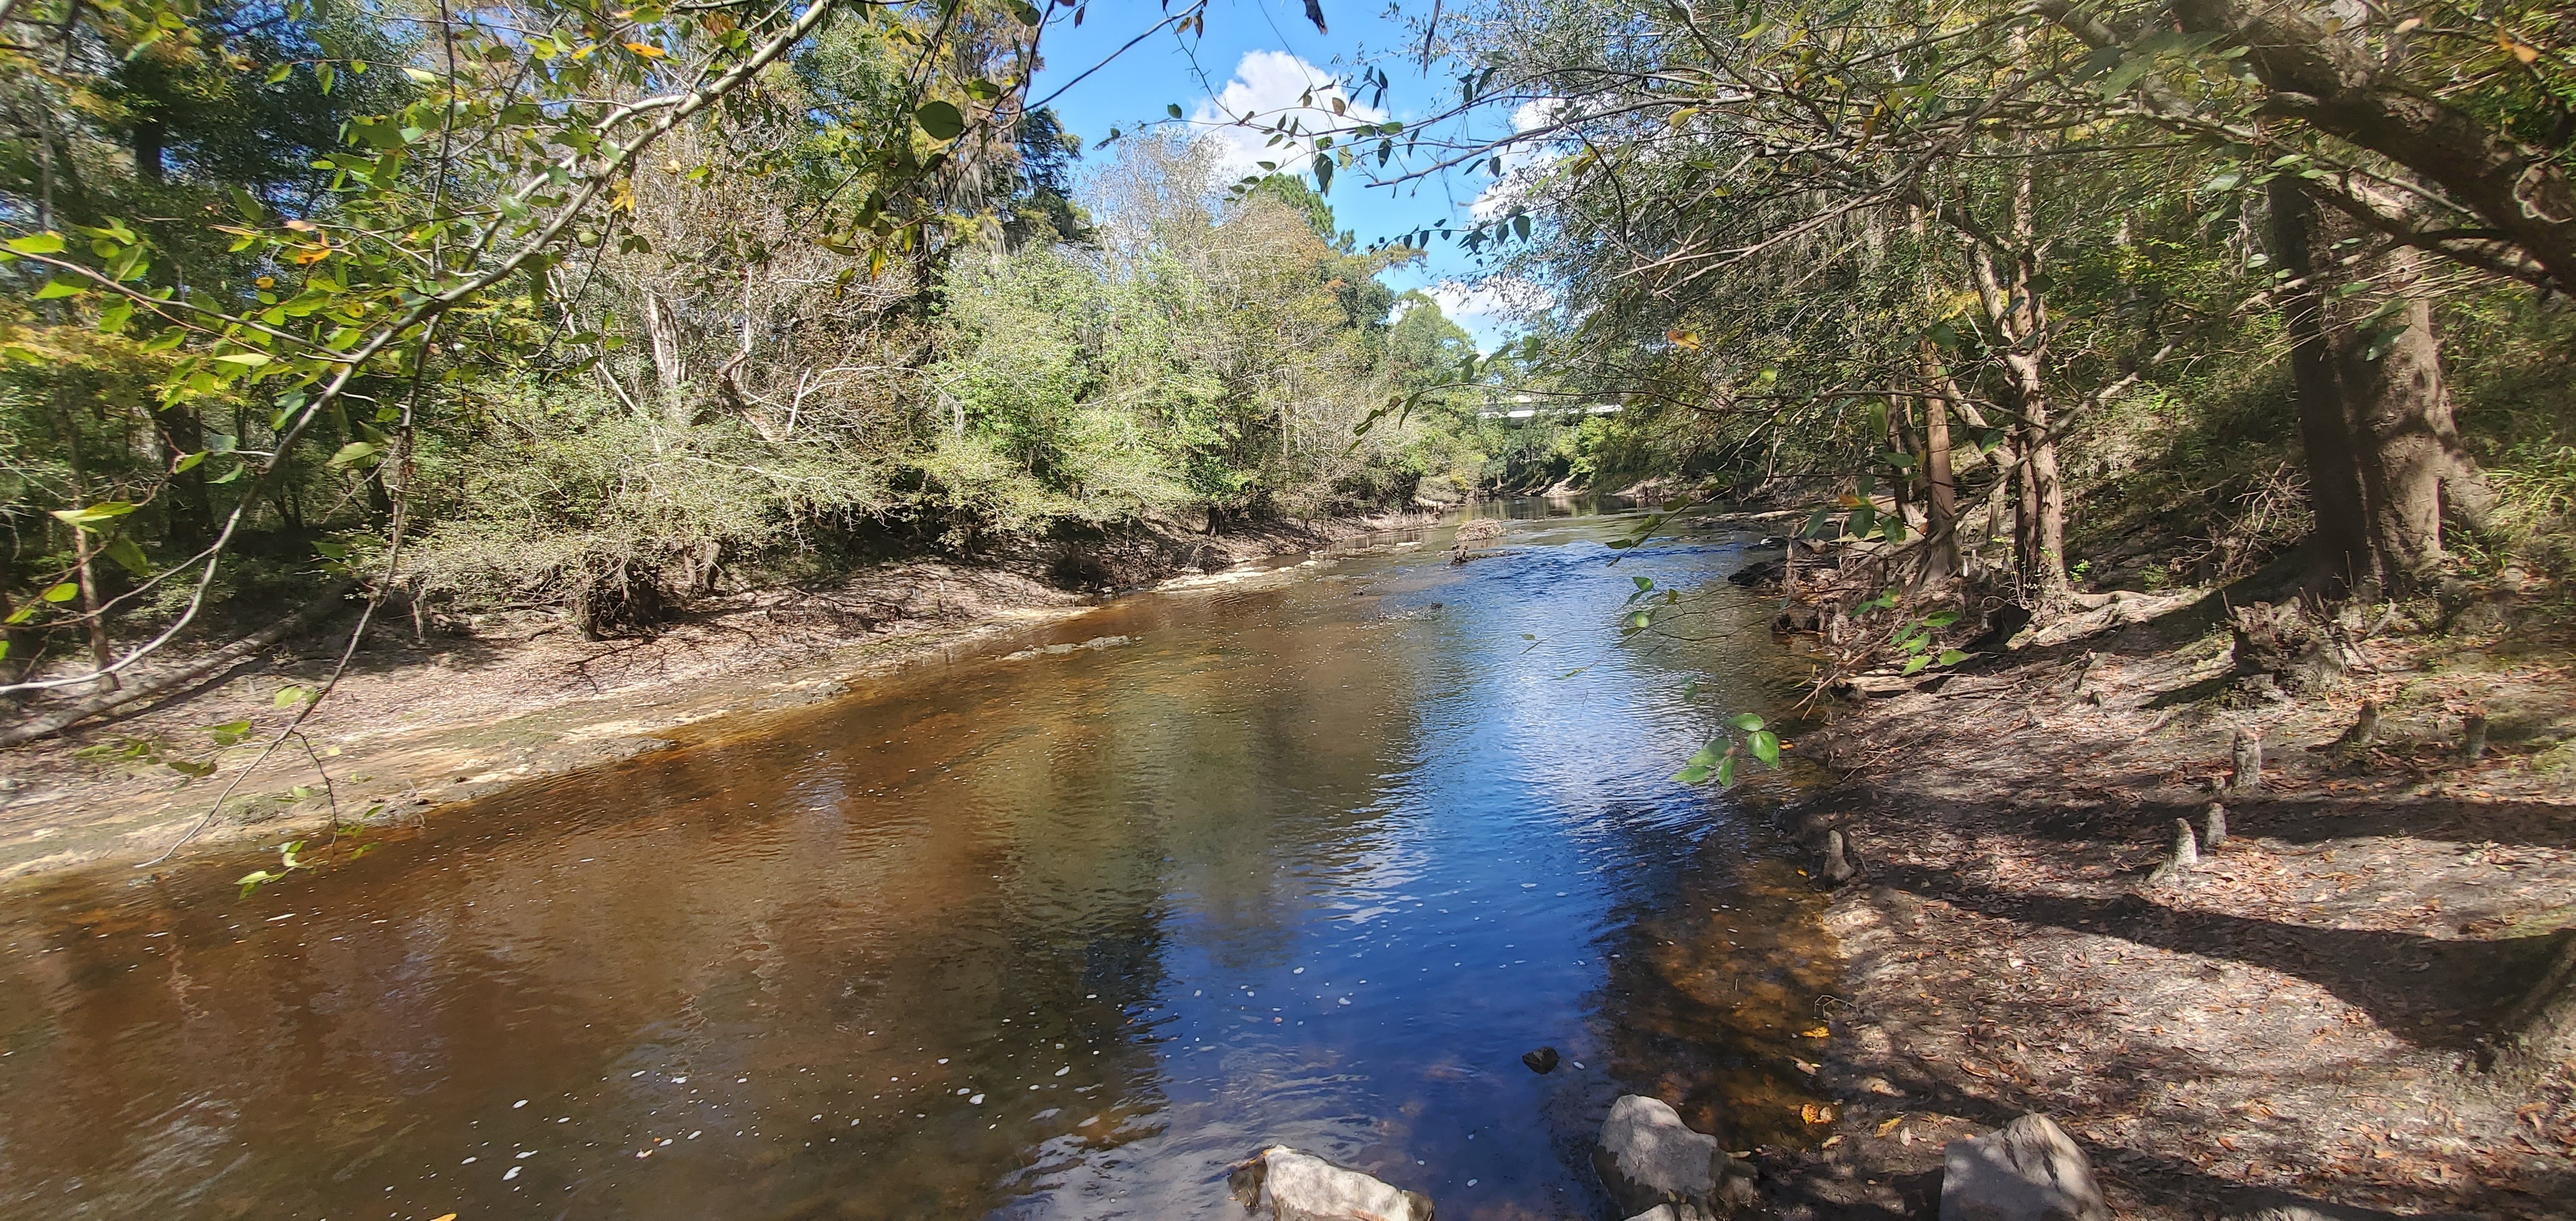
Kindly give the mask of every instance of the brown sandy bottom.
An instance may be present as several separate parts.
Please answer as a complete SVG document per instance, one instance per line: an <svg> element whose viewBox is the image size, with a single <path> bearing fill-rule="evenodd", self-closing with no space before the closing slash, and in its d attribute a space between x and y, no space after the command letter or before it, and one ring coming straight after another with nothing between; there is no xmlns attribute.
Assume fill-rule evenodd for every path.
<svg viewBox="0 0 2576 1221"><path fill-rule="evenodd" d="M486 615L418 635L404 616L381 617L341 683L287 745L253 767L264 746L294 715L277 701L281 688L321 683L336 663L354 614L188 690L0 755L0 880L18 881L67 868L148 862L181 840L229 783L241 782L190 850L326 834L337 819L382 824L412 821L433 807L484 796L531 779L609 763L707 737L757 729L759 714L850 696L918 667L984 655L1103 603L1101 598L1051 585L1045 562L993 568L920 560L890 564L812 588L764 588L707 600L649 638L586 640L549 611ZM1420 516L1287 525L1211 539L1145 534L1134 545L1086 550L1084 566L1129 585L1316 548L1346 547L1378 530L1423 526ZM237 746L219 747L207 728L240 720L252 728ZM191 779L154 760L161 755L216 767L213 775ZM157 753L142 759L99 758L139 742Z"/></svg>
<svg viewBox="0 0 2576 1221"><path fill-rule="evenodd" d="M2213 698L2229 665L2225 637L2184 643L2142 626L2019 656L1860 708L1800 746L1845 774L1843 790L1802 810L1807 833L1844 827L1866 856L1866 876L1835 894L1822 919L1848 970L1816 1082L1842 1104L1826 1139L1759 1155L1772 1208L1788 1219L1935 1215L1943 1144L2038 1110L2058 1119L2086 1148L2122 1217L2220 1218L2286 1202L2517 1218L2576 1217L2576 1085L2569 1067L2513 1075L2494 1071L2494 1042L2576 922L2576 813L2566 756L2575 713L2564 640L2404 638L2369 642L2370 667L2326 700L2235 708ZM2182 817L2196 825L2213 797L2225 799L2232 836L2177 885L2147 882ZM2259 792L2216 793L2238 730L2260 731L2272 758ZM2379 748L2358 758L2328 749L2368 697L2387 707ZM2459 713L2482 706L2494 718L2496 750L2475 764L2458 759Z"/></svg>

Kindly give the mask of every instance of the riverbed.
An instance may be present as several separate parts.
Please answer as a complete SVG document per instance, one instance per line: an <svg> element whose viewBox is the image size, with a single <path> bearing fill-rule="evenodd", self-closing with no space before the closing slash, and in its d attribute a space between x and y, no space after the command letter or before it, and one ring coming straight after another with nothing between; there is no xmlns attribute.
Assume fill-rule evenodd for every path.
<svg viewBox="0 0 2576 1221"><path fill-rule="evenodd" d="M1305 1147L1431 1195L1444 1217L1606 1217L1588 1143L1618 1093L1658 1092L1741 1149L1804 1131L1803 1038L1833 981L1811 893L1758 808L1667 777L1729 715L1773 701L1787 664L1765 630L1776 605L1724 583L1754 536L1715 521L1622 553L1638 516L1514 501L1487 555L1452 565L1447 526L1132 595L1032 636L623 764L528 784L403 830L370 831L305 855L327 862L242 894L232 879L280 863L276 853L223 856L144 880L111 870L65 876L14 896L0 917L0 1203L15 1215L123 1217L1147 1217L1223 1215L1225 1167L1268 1142ZM1684 595L1668 625L1623 638L1618 614L1640 578ZM1546 1045L1562 1060L1542 1075L1519 1058Z"/></svg>

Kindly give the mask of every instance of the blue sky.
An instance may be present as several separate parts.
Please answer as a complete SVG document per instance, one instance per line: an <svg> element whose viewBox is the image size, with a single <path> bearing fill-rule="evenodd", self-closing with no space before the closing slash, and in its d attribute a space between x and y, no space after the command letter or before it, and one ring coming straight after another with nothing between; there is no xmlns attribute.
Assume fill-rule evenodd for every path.
<svg viewBox="0 0 2576 1221"><path fill-rule="evenodd" d="M1252 173L1266 136L1226 124L1226 114L1293 106L1307 89L1356 78L1360 67L1376 64L1393 80L1384 105L1386 116L1409 123L1456 89L1444 62L1435 60L1428 80L1420 68L1418 19L1429 12L1429 0L1322 0L1330 33L1320 33L1305 16L1303 0L1209 0L1204 35L1158 31L1066 91L1052 103L1068 128L1095 144L1113 128L1134 131L1143 123L1168 120L1168 106L1177 104L1196 128L1226 142L1237 167ZM1341 228L1355 231L1361 245L1426 226L1458 222L1490 180L1480 174L1442 176L1392 191L1368 187L1360 174L1338 175L1328 196ZM1075 28L1068 9L1054 9L1041 46L1045 64L1030 96L1043 99L1167 15L1153 0L1092 0L1084 24ZM1435 242L1426 264L1393 270L1383 278L1394 287L1431 289L1449 313L1489 351L1514 327L1491 287L1476 287L1474 261L1452 243ZM1115 150L1086 154L1095 163Z"/></svg>

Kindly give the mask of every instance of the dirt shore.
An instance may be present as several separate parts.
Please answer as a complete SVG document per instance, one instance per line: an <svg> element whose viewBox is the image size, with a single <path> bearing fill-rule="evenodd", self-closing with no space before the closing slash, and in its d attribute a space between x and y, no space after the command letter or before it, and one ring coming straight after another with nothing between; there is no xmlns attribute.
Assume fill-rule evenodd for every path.
<svg viewBox="0 0 2576 1221"><path fill-rule="evenodd" d="M64 868L149 862L180 842L230 785L234 790L186 850L298 839L342 820L397 821L533 779L732 732L750 715L839 697L913 667L978 657L1104 603L1099 585L1126 589L1334 545L1378 531L1424 525L1427 517L1395 515L1266 526L1212 538L1148 532L1098 545L981 566L929 560L885 564L818 587L756 589L707 600L652 637L587 641L551 612L484 615L416 635L407 619L379 620L348 672L295 739L253 767L263 748L294 715L278 693L320 683L332 669L355 618L350 613L187 689L0 754L0 886ZM211 727L248 724L224 746ZM214 769L191 777L170 763ZM1064 588L1068 575L1095 592Z"/></svg>
<svg viewBox="0 0 2576 1221"><path fill-rule="evenodd" d="M1836 795L1798 814L1808 835L1842 827L1862 849L1865 875L1835 892L1823 920L1848 966L1818 1083L1841 1100L1819 1148L1764 1152L1765 1192L1785 1219L1935 1215L1944 1142L1984 1133L2029 1110L2049 1113L2084 1145L2120 1217L2215 1219L2300 1203L2332 1216L2461 1212L2501 1218L2576 1218L2576 1077L2567 1064L2499 1070L2498 1048L2540 974L2576 932L2576 648L2540 614L2484 615L2487 630L2378 637L2363 644L2368 664L2326 699L2230 707L2228 634L2181 611L2089 635L2066 631L1921 685L1888 683L1798 746L1840 781ZM2173 848L2177 818L2201 828L2210 802L2222 802L2230 835L2174 880L2148 878ZM2269 757L2260 786L2226 788L2238 732L2260 733ZM2386 709L2374 749L2334 749L2366 698ZM2492 725L2484 759L2461 758L2463 716L2482 709Z"/></svg>

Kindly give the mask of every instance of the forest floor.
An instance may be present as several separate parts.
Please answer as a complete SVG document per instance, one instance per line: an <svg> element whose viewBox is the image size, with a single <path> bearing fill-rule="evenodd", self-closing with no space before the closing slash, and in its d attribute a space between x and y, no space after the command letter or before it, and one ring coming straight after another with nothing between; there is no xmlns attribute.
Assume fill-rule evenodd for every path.
<svg viewBox="0 0 2576 1221"><path fill-rule="evenodd" d="M295 710L281 689L318 685L332 670L356 616L351 613L189 688L87 723L65 734L0 752L0 886L64 868L150 862L181 841L229 785L235 786L189 850L295 840L346 820L401 820L523 782L740 730L746 716L833 699L909 668L1004 650L1036 629L1074 618L1106 599L1061 587L1070 571L1091 587L1129 588L1306 551L1422 520L1402 515L1244 528L1216 538L1151 531L1093 546L977 564L927 560L888 563L809 587L759 588L703 600L653 636L587 641L556 613L526 612L451 619L418 634L404 615L380 617L346 675L286 747L253 764ZM224 747L209 728L246 722L249 730ZM165 761L215 770L192 778Z"/></svg>
<svg viewBox="0 0 2576 1221"><path fill-rule="evenodd" d="M2203 607L2140 623L2098 616L2094 635L2063 631L1917 687L1888 684L1798 746L1841 779L1833 796L1809 807L1807 831L1843 827L1866 859L1865 875L1836 892L1823 917L1849 968L1817 1084L1842 1100L1821 1147L1763 1154L1766 1193L1788 1219L1935 1215L1944 1143L2040 1110L2084 1144L2115 1210L2124 1218L2227 1218L2278 1205L2519 1218L2576 1218L2576 1083L2568 1066L2511 1074L2489 1071L2496 1039L2576 926L2576 646L2554 589L2508 588L2453 632L2382 635L2362 643L2367 663L2325 698L2229 707L2230 636ZM2223 801L2231 835L2177 883L2146 879L2172 848L2176 818L2198 827L2211 801ZM2259 731L2268 757L2259 788L2225 792L2237 732ZM2358 756L2329 749L2368 698L2385 708L2377 747ZM2461 758L2462 714L2482 707L2493 727L2483 760Z"/></svg>

